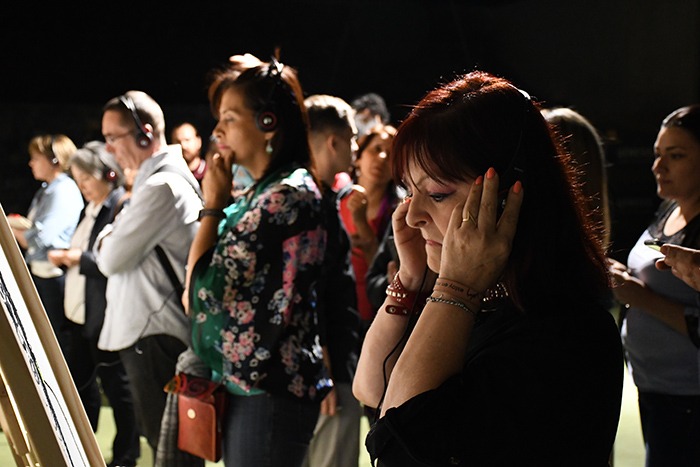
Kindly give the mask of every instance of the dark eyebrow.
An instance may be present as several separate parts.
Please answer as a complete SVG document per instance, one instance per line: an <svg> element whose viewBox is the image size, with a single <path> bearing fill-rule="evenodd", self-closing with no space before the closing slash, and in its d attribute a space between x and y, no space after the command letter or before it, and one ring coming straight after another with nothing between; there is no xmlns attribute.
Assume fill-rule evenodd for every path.
<svg viewBox="0 0 700 467"><path fill-rule="evenodd" d="M683 146L675 145L673 146L671 146L663 148L663 149L667 151L671 150L680 149L684 150L688 149ZM658 146L654 146L655 151L658 152L660 148Z"/></svg>

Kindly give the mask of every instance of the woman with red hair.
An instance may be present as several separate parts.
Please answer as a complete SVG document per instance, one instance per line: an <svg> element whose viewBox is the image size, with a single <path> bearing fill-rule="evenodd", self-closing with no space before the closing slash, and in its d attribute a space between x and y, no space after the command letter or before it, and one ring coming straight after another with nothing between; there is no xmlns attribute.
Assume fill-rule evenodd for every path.
<svg viewBox="0 0 700 467"><path fill-rule="evenodd" d="M393 214L392 222L400 269L387 289L387 298L366 335L353 388L358 400L379 410L366 442L370 455L382 466L466 465L607 466L617 427L621 400L623 369L621 346L615 323L606 306L609 284L602 242L584 213L585 200L574 182L575 171L532 98L506 80L483 72L471 72L426 94L399 127L392 151L392 172L409 193Z"/></svg>

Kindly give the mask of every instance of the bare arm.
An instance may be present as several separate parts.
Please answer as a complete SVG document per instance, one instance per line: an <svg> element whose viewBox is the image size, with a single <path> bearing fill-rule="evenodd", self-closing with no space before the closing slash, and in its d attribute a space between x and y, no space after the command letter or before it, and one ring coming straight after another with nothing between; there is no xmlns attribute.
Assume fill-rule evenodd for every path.
<svg viewBox="0 0 700 467"><path fill-rule="evenodd" d="M365 405L374 408L378 407L395 364L403 349L403 345L399 346L385 363L386 358L398 343L406 331L408 324L408 318L404 316L387 314L384 310L386 305L398 305L393 299L387 298L374 319L365 337L360 354L357 371L353 380L353 392L356 398Z"/></svg>
<svg viewBox="0 0 700 467"><path fill-rule="evenodd" d="M522 200L522 191L519 183L511 190L503 216L496 222L496 206L498 179L494 172L490 171L483 186L479 178L475 183L466 202L458 204L453 212L444 241L439 276L468 285L472 290L483 291L495 283L507 262ZM425 307L405 347L398 350L387 365L386 395L382 405L382 415L388 408L397 407L416 395L437 387L462 369L474 319L473 314L451 304L429 302ZM371 405L379 401L384 388L383 361L406 327L396 322L397 316L379 312L365 339L354 386L355 394L365 403ZM405 222L407 202L398 207L393 216L394 231L401 264L399 276L407 290L418 290L421 281L420 264L425 258L420 259L416 246L419 240ZM468 211L477 219L476 223L462 222ZM462 261L467 256L471 261Z"/></svg>
<svg viewBox="0 0 700 467"><path fill-rule="evenodd" d="M233 177L231 170L233 155L226 157L216 154L212 158L205 174L203 185L204 203L205 209L222 209L226 207L230 199ZM205 216L201 219L199 228L194 238L189 251L183 300L186 310L188 310L187 296L190 284L191 272L195 264L209 249L215 245L218 239L218 226L221 219L215 216Z"/></svg>
<svg viewBox="0 0 700 467"><path fill-rule="evenodd" d="M351 213L356 232L351 237L352 246L359 248L362 252L367 262L371 263L379 247L379 240L369 224L367 217L368 200L364 188L359 185L354 185L352 193L349 196L347 206Z"/></svg>
<svg viewBox="0 0 700 467"><path fill-rule="evenodd" d="M681 303L662 296L649 289L643 281L629 274L625 265L609 258L610 268L614 283L613 294L618 301L644 311L665 323L683 335L688 335L688 330L684 314L685 305Z"/></svg>

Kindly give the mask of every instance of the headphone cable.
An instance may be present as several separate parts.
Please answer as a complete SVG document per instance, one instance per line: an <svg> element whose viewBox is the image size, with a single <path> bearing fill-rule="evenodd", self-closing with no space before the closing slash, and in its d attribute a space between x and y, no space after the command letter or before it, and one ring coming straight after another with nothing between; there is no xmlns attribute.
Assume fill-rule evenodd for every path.
<svg viewBox="0 0 700 467"><path fill-rule="evenodd" d="M400 347L406 343L418 319L418 315L415 311L416 305L416 301L414 301L411 307L405 329L399 340L385 358L382 365L383 379L383 389L382 394L374 414L374 422L376 423L379 418L379 415L388 387L387 365L390 358ZM429 268L426 265L419 290L423 289Z"/></svg>

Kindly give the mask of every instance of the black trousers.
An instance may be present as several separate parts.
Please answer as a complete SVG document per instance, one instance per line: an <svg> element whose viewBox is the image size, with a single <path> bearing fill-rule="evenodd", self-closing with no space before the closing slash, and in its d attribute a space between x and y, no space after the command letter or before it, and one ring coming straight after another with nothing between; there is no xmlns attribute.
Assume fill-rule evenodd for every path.
<svg viewBox="0 0 700 467"><path fill-rule="evenodd" d="M185 343L172 336L161 334L144 337L134 345L118 352L131 386L137 418L141 427L141 434L146 437L149 444L155 454L157 450L161 421L165 407L167 393L162 388L173 378L178 357L186 348Z"/></svg>
<svg viewBox="0 0 700 467"><path fill-rule="evenodd" d="M70 341L70 334L67 328L68 321L65 317L64 304L64 295L65 275L53 278L41 278L32 274L33 281L58 341L64 356L67 354Z"/></svg>
<svg viewBox="0 0 700 467"><path fill-rule="evenodd" d="M117 352L107 352L97 349L97 341L88 339L83 336L83 326L68 321L68 326L71 334L70 351L66 358L71 373L92 428L96 433L102 404L101 387L113 410L113 415L116 431L112 447L114 465L135 465L140 455L140 436L131 389L124 367Z"/></svg>

